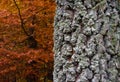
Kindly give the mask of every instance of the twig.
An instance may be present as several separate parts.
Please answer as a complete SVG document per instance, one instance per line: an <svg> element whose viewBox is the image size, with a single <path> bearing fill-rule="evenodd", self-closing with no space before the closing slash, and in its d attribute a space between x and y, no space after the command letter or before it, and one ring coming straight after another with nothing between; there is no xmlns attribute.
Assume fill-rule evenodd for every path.
<svg viewBox="0 0 120 82"><path fill-rule="evenodd" d="M24 24L24 22L22 18L20 9L17 4L16 1L17 0L13 0L16 7L17 7L18 13L21 23L21 27L26 35L29 36L29 35L25 29Z"/></svg>

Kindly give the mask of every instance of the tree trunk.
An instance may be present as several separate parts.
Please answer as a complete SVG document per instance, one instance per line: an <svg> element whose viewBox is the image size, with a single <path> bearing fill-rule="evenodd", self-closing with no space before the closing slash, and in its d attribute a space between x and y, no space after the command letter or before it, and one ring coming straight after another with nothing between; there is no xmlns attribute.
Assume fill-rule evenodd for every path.
<svg viewBox="0 0 120 82"><path fill-rule="evenodd" d="M54 53L55 51L54 60L54 73L53 71L54 78L54 82L120 82L120 18L119 13L120 15L119 6L119 0L56 0L57 6L55 19L54 26Z"/></svg>

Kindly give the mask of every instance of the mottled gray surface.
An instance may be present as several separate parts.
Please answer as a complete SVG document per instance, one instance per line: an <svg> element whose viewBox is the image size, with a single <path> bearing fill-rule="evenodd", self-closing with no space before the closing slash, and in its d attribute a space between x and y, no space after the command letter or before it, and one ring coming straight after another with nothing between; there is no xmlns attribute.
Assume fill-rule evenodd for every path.
<svg viewBox="0 0 120 82"><path fill-rule="evenodd" d="M118 0L56 0L56 4L57 4L55 20L54 25L54 54L55 52L54 59L54 73L53 71L54 78L54 82L120 82L120 15L119 17L120 11L120 7L119 3L120 3Z"/></svg>

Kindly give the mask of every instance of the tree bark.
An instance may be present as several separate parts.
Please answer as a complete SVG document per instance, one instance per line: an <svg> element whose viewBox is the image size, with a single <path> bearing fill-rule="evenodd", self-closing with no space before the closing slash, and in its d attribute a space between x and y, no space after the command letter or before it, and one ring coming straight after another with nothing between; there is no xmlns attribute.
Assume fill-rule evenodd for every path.
<svg viewBox="0 0 120 82"><path fill-rule="evenodd" d="M54 59L54 70L53 74L54 78L54 82L120 82L120 18L119 13L120 15L119 6L119 0L56 0L57 5L54 26L54 54L55 52Z"/></svg>

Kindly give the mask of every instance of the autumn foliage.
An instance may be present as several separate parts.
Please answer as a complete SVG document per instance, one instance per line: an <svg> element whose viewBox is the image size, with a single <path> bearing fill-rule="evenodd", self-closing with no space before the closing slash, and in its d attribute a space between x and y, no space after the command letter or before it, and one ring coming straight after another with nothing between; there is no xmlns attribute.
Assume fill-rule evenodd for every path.
<svg viewBox="0 0 120 82"><path fill-rule="evenodd" d="M0 0L0 82L52 82L53 61L53 54L52 50L53 46L53 22L55 9L55 5L54 0L16 0L16 2L18 5L20 9L25 29L30 36L31 34L31 28L35 30L34 31L33 35L38 44L36 48L31 48L30 49L28 39L27 41L28 36L26 36L24 32L21 28L21 22L18 13L18 11L13 1L14 0Z"/></svg>

